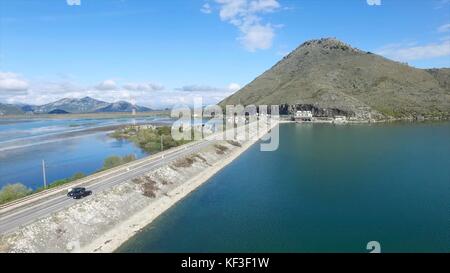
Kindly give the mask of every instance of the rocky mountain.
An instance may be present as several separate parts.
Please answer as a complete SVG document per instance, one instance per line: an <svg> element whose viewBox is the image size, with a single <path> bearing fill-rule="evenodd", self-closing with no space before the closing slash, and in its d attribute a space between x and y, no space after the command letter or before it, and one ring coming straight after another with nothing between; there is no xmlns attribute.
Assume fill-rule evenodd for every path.
<svg viewBox="0 0 450 273"><path fill-rule="evenodd" d="M20 107L21 110L25 113L31 113L35 111L36 106L27 104L14 104L19 107Z"/></svg>
<svg viewBox="0 0 450 273"><path fill-rule="evenodd" d="M96 112L130 112L134 109L138 112L147 112L152 110L148 108L136 105L137 106L133 106L131 103L124 101L117 101L119 102L112 103L105 107L100 109L96 110Z"/></svg>
<svg viewBox="0 0 450 273"><path fill-rule="evenodd" d="M441 69L427 69L426 71L432 75L439 83L439 84L443 89L450 90L450 68L443 68Z"/></svg>
<svg viewBox="0 0 450 273"><path fill-rule="evenodd" d="M64 98L60 100L40 106L37 106L34 111L36 113L47 113L51 112L55 110L61 110L70 113L88 113L95 112L100 109L108 106L109 103L88 97L85 97L81 99L69 98Z"/></svg>
<svg viewBox="0 0 450 273"><path fill-rule="evenodd" d="M448 118L450 109L450 69L418 69L405 64L393 61L369 52L362 51L333 38L307 41L246 86L220 103L222 106L230 104L280 105L281 114L289 114L299 110L312 110L315 116L325 116L344 115L356 119L370 119L415 118L421 117L430 118Z"/></svg>
<svg viewBox="0 0 450 273"><path fill-rule="evenodd" d="M0 116L5 115L17 115L24 114L24 113L21 109L21 108L15 105L9 104L4 104L0 103Z"/></svg>
<svg viewBox="0 0 450 273"><path fill-rule="evenodd" d="M42 114L85 113L119 112L131 112L134 107L137 112L144 112L151 111L151 109L137 105L133 106L132 104L124 101L114 102L116 103L110 103L88 97L85 97L80 99L66 98L50 103L44 105L36 106L24 104L18 104L14 105L10 104L0 104L0 115L13 115L29 113L36 114Z"/></svg>

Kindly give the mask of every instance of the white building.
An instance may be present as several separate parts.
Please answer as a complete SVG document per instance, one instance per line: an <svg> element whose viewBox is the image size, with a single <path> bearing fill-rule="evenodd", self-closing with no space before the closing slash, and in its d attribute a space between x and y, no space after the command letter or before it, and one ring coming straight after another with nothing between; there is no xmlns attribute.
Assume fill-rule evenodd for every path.
<svg viewBox="0 0 450 273"><path fill-rule="evenodd" d="M334 118L334 122L337 123L346 123L347 121L347 117L345 116L335 116Z"/></svg>
<svg viewBox="0 0 450 273"><path fill-rule="evenodd" d="M295 114L294 118L297 120L306 121L311 121L313 117L312 111L297 111Z"/></svg>
<svg viewBox="0 0 450 273"><path fill-rule="evenodd" d="M297 111L295 115L295 117L304 118L312 118L313 116L312 111Z"/></svg>

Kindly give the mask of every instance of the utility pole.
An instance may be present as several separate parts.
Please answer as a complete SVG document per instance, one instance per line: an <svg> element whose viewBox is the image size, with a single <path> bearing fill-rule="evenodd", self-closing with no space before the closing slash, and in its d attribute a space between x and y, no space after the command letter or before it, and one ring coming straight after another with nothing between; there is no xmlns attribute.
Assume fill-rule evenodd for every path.
<svg viewBox="0 0 450 273"><path fill-rule="evenodd" d="M45 160L42 160L42 169L43 175L44 189L47 188L47 182L46 175Z"/></svg>
<svg viewBox="0 0 450 273"><path fill-rule="evenodd" d="M163 135L160 136L161 141L160 145L161 147L161 151L163 151Z"/></svg>

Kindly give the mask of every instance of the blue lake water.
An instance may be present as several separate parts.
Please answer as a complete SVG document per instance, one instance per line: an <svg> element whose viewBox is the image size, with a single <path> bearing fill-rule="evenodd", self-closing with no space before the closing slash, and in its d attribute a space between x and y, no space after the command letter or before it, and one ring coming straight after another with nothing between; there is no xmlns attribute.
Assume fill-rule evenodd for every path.
<svg viewBox="0 0 450 273"><path fill-rule="evenodd" d="M0 187L8 183L14 183L19 182L33 189L43 186L42 166L41 162L43 158L46 163L46 172L48 182L69 177L78 172L82 172L86 174L91 174L102 167L104 159L112 155L121 156L135 154L137 158L144 156L140 149L127 141L122 141L111 139L104 133L98 133L67 140L63 140L47 144L33 146L28 148L2 152L0 155Z"/></svg>
<svg viewBox="0 0 450 273"><path fill-rule="evenodd" d="M143 123L170 123L170 119L162 117L149 117L132 120L128 118L118 119L51 119L26 121L16 120L0 120L0 188L9 183L22 183L33 189L43 185L42 168L41 162L45 159L47 178L48 182L69 177L78 172L90 174L101 168L106 157L114 155L121 156L134 154L138 159L146 155L141 150L133 144L127 141L116 140L109 137L107 131L99 131L93 130L100 127L122 124L129 124L134 122ZM18 148L9 149L14 146Z"/></svg>
<svg viewBox="0 0 450 273"><path fill-rule="evenodd" d="M391 124L339 126L312 124L288 124L280 126L280 148L275 152L261 152L258 145L252 146L249 150L203 185L165 213L121 247L118 252L368 252L366 248L368 241L379 241L382 252L450 252L450 123L422 123L417 124Z"/></svg>
<svg viewBox="0 0 450 273"><path fill-rule="evenodd" d="M81 118L79 119L34 119L24 120L4 119L0 120L0 145L4 142L9 142L20 139L25 139L33 137L45 136L85 130L99 127L123 124L135 122L138 123L145 122L160 121L162 122L170 120L169 118L148 116L150 117L139 117L134 119L128 118L114 118L92 119Z"/></svg>

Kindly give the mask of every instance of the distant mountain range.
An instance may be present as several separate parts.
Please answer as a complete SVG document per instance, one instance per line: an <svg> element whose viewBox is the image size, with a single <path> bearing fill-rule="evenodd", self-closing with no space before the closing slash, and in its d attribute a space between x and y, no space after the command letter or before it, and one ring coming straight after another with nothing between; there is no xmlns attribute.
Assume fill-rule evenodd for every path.
<svg viewBox="0 0 450 273"><path fill-rule="evenodd" d="M4 104L0 103L0 115L17 115L29 113L30 114L56 114L79 113L94 113L117 112L132 112L133 108L138 112L145 112L152 111L152 109L132 104L125 101L110 103L88 97L85 97L80 99L66 98L47 104L38 106L25 104Z"/></svg>
<svg viewBox="0 0 450 273"><path fill-rule="evenodd" d="M0 115L16 115L23 114L25 113L21 110L20 106L9 104L4 104L0 103Z"/></svg>
<svg viewBox="0 0 450 273"><path fill-rule="evenodd" d="M450 69L418 69L403 63L396 62L375 54L357 49L334 38L326 38L315 40L307 41L285 57L275 65L237 92L221 102L222 106L229 104L258 105L280 105L281 114L291 114L299 110L311 110L315 116L322 116L327 117L339 115L365 120L370 119L393 119L436 118L450 118Z"/></svg>

